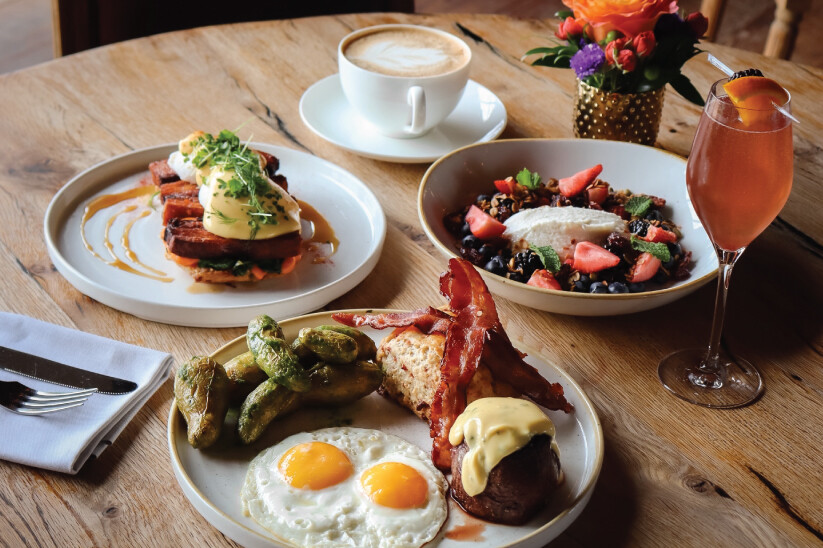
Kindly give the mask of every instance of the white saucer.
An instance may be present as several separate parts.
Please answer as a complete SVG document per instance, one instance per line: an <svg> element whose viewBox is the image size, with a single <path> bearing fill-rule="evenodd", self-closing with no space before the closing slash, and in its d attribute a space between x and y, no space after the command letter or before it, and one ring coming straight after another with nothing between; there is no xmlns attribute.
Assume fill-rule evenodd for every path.
<svg viewBox="0 0 823 548"><path fill-rule="evenodd" d="M299 107L302 120L317 135L337 146L368 158L403 163L424 163L431 162L460 147L493 140L504 130L507 122L507 113L504 105L496 95L480 84L469 80L463 96L454 111L438 126L423 136L411 139L400 139L387 137L377 132L352 109L343 93L337 73L315 83L304 92Z"/></svg>

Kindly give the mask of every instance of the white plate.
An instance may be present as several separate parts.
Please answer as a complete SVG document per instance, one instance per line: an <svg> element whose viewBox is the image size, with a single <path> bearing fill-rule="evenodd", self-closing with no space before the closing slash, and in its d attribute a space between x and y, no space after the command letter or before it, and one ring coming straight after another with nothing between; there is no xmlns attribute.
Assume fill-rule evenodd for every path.
<svg viewBox="0 0 823 548"><path fill-rule="evenodd" d="M448 257L457 257L456 240L444 226L443 219L445 215L461 209L474 200L477 195L494 189L493 181L514 175L524 167L537 172L545 179L564 177L599 163L603 165L601 178L617 190L626 189L667 199L666 214L681 228L683 249L692 252L691 276L658 290L632 294L591 294L536 288L478 269L491 292L532 308L558 313L583 316L601 316L634 313L664 305L689 294L713 279L718 272L718 262L712 245L691 205L685 183L685 160L677 155L655 148L622 142L583 139L567 140L539 139L517 139L498 141L466 147L441 158L429 168L423 177L418 196L418 214L424 230L431 241Z"/></svg>
<svg viewBox="0 0 823 548"><path fill-rule="evenodd" d="M239 446L228 423L216 445L205 450L195 450L187 443L185 422L173 403L168 420L168 440L174 473L185 495L205 519L231 539L247 547L266 547L289 545L243 514L239 494L250 460L261 451L294 433L341 425L376 429L401 437L427 451L431 449L428 425L406 410L375 393L351 405L336 409L301 410L272 424L262 438L248 447ZM548 507L530 522L522 526L495 525L469 517L449 498L449 517L434 541L426 546L450 547L499 546L540 547L556 537L574 521L589 501L601 468L603 457L603 434L595 409L580 387L563 371L536 355L531 355L525 360L537 368L547 380L563 384L566 397L575 407L574 413L548 412L556 427L556 435L565 480ZM295 337L300 328L332 323L331 311L309 315L281 322L287 340ZM247 350L244 337L239 337L216 351L212 357L221 364ZM458 541L446 538L445 534L466 523L481 524L482 532L473 540ZM362 329L377 342L392 330Z"/></svg>
<svg viewBox="0 0 823 548"><path fill-rule="evenodd" d="M300 115L307 127L324 139L344 149L369 158L401 163L425 163L430 162L460 147L474 143L494 140L504 129L507 122L507 113L505 107L498 97L486 88L472 80L468 82L463 96L455 109L442 123L421 137L409 139L390 138L380 134L354 111L343 94L338 73L334 74L315 83L304 92L300 102Z"/></svg>
<svg viewBox="0 0 823 548"><path fill-rule="evenodd" d="M250 318L262 312L276 318L288 317L318 309L353 288L369 274L379 258L386 232L385 216L377 199L364 183L338 166L308 154L287 148L259 143L249 143L255 148L275 155L280 161L280 172L287 177L290 193L317 209L329 222L341 244L328 264L312 264L310 260L302 260L290 274L236 287L195 284L187 272L166 258L162 235L162 215L159 209L134 224L130 236L131 247L142 262L166 273L175 279L168 283L139 276L108 265L89 254L81 239L80 226L85 206L96 196L120 192L134 187L147 175L149 162L167 157L176 145L164 145L131 152L96 165L73 178L53 198L46 212L44 223L45 239L51 259L59 272L79 291L109 306L142 318L171 324L200 327L233 327L246 325ZM109 216L102 210L87 223L86 231L91 243L102 255L104 226ZM127 224L124 218L113 224L110 239L116 245Z"/></svg>

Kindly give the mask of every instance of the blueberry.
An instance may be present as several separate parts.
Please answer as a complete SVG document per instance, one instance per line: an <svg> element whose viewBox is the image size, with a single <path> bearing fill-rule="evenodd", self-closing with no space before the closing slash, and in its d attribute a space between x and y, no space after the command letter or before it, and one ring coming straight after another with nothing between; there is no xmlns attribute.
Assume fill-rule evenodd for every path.
<svg viewBox="0 0 823 548"><path fill-rule="evenodd" d="M670 243L669 242L668 247L670 254L674 257L682 255L682 247L677 243Z"/></svg>
<svg viewBox="0 0 823 548"><path fill-rule="evenodd" d="M470 226L468 222L464 222L460 230L460 236L465 236L471 234L471 231Z"/></svg>
<svg viewBox="0 0 823 548"><path fill-rule="evenodd" d="M485 201L487 202L491 201L492 196L484 194L482 194L477 196L476 201L478 203Z"/></svg>
<svg viewBox="0 0 823 548"><path fill-rule="evenodd" d="M659 210L653 209L646 213L645 217L647 220L658 221L662 221L663 217Z"/></svg>
<svg viewBox="0 0 823 548"><path fill-rule="evenodd" d="M470 234L463 237L461 244L464 247L474 249L478 249L482 244L481 240L472 234Z"/></svg>
<svg viewBox="0 0 823 548"><path fill-rule="evenodd" d="M669 274L662 268L658 270L658 271L653 278L652 278L654 282L661 284L667 282L669 279Z"/></svg>
<svg viewBox="0 0 823 548"><path fill-rule="evenodd" d="M609 287L601 282L593 282L590 287L590 293L595 294L605 294L609 292Z"/></svg>
<svg viewBox="0 0 823 548"><path fill-rule="evenodd" d="M628 293L629 289L625 283L619 282L613 282L608 285L608 292L613 294L617 294Z"/></svg>
<svg viewBox="0 0 823 548"><path fill-rule="evenodd" d="M522 283L526 283L528 280L530 276L527 276L518 272L509 272L507 277L511 280Z"/></svg>
<svg viewBox="0 0 823 548"><path fill-rule="evenodd" d="M501 276L505 276L507 274L508 270L505 260L499 255L493 257L488 261L484 267L484 269L490 272Z"/></svg>
<svg viewBox="0 0 823 548"><path fill-rule="evenodd" d="M484 244L478 250L483 261L489 261L495 253L495 249L492 245Z"/></svg>
<svg viewBox="0 0 823 548"><path fill-rule="evenodd" d="M642 282L633 282L628 285L628 289L630 293L637 293L644 292L645 290L645 284Z"/></svg>

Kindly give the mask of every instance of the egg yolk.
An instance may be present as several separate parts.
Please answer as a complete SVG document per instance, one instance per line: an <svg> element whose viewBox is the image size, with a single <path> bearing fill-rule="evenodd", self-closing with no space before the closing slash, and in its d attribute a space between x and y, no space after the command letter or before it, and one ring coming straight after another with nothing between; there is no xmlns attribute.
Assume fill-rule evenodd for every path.
<svg viewBox="0 0 823 548"><path fill-rule="evenodd" d="M423 476L414 468L405 464L394 462L386 462L374 466L365 471L361 477L361 486L372 502L381 506L400 509L420 508L427 502L428 486Z"/></svg>
<svg viewBox="0 0 823 548"><path fill-rule="evenodd" d="M353 474L353 466L347 455L335 446L324 442L308 442L296 445L285 452L279 461L278 468L288 484L296 488L314 490L319 490L338 484Z"/></svg>

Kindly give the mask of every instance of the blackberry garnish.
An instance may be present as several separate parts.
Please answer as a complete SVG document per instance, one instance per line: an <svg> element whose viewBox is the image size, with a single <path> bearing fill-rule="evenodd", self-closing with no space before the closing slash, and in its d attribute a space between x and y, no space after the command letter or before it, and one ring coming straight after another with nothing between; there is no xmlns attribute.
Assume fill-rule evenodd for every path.
<svg viewBox="0 0 823 548"><path fill-rule="evenodd" d="M755 76L762 77L764 76L762 72L758 69L753 68L749 68L744 70L735 72L729 79L732 80L743 77L751 76Z"/></svg>

